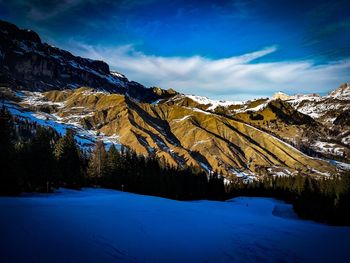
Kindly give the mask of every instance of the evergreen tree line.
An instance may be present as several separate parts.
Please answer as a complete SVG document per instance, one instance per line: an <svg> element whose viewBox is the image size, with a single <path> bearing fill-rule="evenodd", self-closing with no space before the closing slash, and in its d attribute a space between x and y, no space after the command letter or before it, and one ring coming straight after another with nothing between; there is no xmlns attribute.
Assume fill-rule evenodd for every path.
<svg viewBox="0 0 350 263"><path fill-rule="evenodd" d="M266 177L250 183L244 183L239 179L225 186L222 178L217 173L213 173L208 176L202 171L197 168L189 167L178 168L170 165L163 159L159 159L154 156L144 157L125 147L117 150L113 144L107 151L102 142L97 142L93 151L88 153L82 151L77 145L72 131L68 130L64 136L59 136L55 130L13 117L4 107L0 112L0 194L8 195L34 191L47 192L59 187L79 188L87 186L103 187L143 194L158 196L180 200L204 199L223 200L238 196L255 196L279 198L291 203L299 216L309 219L335 224L350 225L350 175L319 179L299 175L291 177Z"/></svg>
<svg viewBox="0 0 350 263"><path fill-rule="evenodd" d="M24 120L14 117L3 107L0 111L0 194L17 194L23 192L47 192L56 187L61 186L76 188L80 187L83 183L84 166L86 166L87 159L77 146L72 131L67 131L66 136L60 137L54 129L40 126L35 123Z"/></svg>
<svg viewBox="0 0 350 263"><path fill-rule="evenodd" d="M122 146L119 152L112 144L108 150L106 150L103 142L99 141L91 155L87 171L88 185L96 185L108 188L118 189L143 194L159 196L180 200L203 199L214 199L219 200L225 198L225 191L223 178L219 177L217 173L212 173L209 177L202 171L198 170L193 167L186 167L180 168L171 166L163 159L160 160L153 155L146 157L142 155L137 155L136 152Z"/></svg>
<svg viewBox="0 0 350 263"><path fill-rule="evenodd" d="M229 185L227 190L229 198L240 196L250 196L271 197L283 200L293 205L294 210L300 217L330 224L339 225L350 225L350 173L337 176L330 178L325 177L321 178L314 178L304 175L298 175L290 177L265 177L259 180L247 184L240 181L236 181Z"/></svg>
<svg viewBox="0 0 350 263"><path fill-rule="evenodd" d="M97 141L95 149L91 152L83 152L76 143L73 131L68 130L63 137L59 136L55 130L47 127L43 127L11 116L6 109L2 108L0 114L0 194L17 194L23 192L49 192L58 187L80 188L86 186L92 186L118 189L126 191L181 200L198 199L211 199L220 200L225 198L225 192L223 178L216 173L212 173L208 178L204 172L191 167L178 168L171 166L164 160L160 160L154 156L146 157L137 154L133 151L124 147L119 152L113 144L107 151L102 141Z"/></svg>

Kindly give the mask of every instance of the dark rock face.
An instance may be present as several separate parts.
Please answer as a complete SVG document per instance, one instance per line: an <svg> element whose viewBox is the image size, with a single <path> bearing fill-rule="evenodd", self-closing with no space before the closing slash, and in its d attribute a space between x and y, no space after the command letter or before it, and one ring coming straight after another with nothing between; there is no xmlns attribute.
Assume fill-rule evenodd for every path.
<svg viewBox="0 0 350 263"><path fill-rule="evenodd" d="M268 105L271 109L281 120L287 124L300 125L306 124L311 125L315 125L316 123L314 119L309 116L297 111L289 104L279 99L276 100L271 102Z"/></svg>
<svg viewBox="0 0 350 263"><path fill-rule="evenodd" d="M24 30L20 29L16 26L12 24L5 21L0 20L0 29L2 34L4 34L8 35L8 37L14 40L22 41L29 41L37 43L41 43L41 40L37 33L33 32L35 31L28 30Z"/></svg>
<svg viewBox="0 0 350 263"><path fill-rule="evenodd" d="M75 56L68 52L41 42L41 40L37 33L29 30L23 30L10 23L0 20L0 85L15 88L36 91L59 90L69 88L74 88L84 86L115 93L127 94L136 99L143 101L153 101L162 97L140 84L135 82L130 82L124 75L111 74L108 64L102 61L98 61Z"/></svg>

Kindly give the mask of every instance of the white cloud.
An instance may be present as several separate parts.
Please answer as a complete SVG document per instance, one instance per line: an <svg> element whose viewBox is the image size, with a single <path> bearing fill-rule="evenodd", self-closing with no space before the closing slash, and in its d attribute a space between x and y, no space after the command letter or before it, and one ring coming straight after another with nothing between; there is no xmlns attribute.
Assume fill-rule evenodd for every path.
<svg viewBox="0 0 350 263"><path fill-rule="evenodd" d="M80 43L74 43L74 52L82 56L105 61L115 70L125 74L129 79L137 81L147 86L159 86L163 88L173 88L178 91L188 94L195 94L217 99L247 99L255 97L268 96L277 91L283 91L290 94L299 93L309 93L314 92L323 93L335 88L341 84L350 80L350 59L332 62L321 65L316 65L311 61L292 61L251 63L255 60L276 51L277 47L270 47L250 53L223 59L210 59L199 56L187 57L164 57L147 55L134 49L132 45L121 46L113 48L91 46Z"/></svg>

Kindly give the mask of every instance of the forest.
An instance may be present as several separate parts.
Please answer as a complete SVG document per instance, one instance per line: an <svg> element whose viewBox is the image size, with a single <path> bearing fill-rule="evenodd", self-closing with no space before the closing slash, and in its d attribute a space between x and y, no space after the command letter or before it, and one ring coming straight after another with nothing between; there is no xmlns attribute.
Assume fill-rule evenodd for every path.
<svg viewBox="0 0 350 263"><path fill-rule="evenodd" d="M62 137L52 128L44 127L13 116L3 107L0 111L0 195L17 195L23 192L51 192L60 187L79 189L83 187L101 187L180 200L196 200L200 199L219 200L225 200L239 196L250 196L269 197L281 199L292 204L295 211L300 217L330 224L339 225L350 225L350 174L346 174L329 178L313 178L303 175L299 175L291 177L268 177L248 183L238 179L227 184L218 171L208 174L196 167L174 167L168 164L164 159L160 159L153 155L148 156L138 155L131 149L123 147L118 151L113 144L107 149L102 141L97 141L92 152L82 151L75 141L73 130L68 130Z"/></svg>

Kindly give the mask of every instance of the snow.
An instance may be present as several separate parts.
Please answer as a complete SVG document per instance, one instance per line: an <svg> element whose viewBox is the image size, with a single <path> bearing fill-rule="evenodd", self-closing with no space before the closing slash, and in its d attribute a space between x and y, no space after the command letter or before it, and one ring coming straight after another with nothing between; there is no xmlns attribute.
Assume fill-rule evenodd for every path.
<svg viewBox="0 0 350 263"><path fill-rule="evenodd" d="M202 113L206 115L212 115L212 113L206 111L196 108L186 107L182 107L196 112Z"/></svg>
<svg viewBox="0 0 350 263"><path fill-rule="evenodd" d="M245 171L232 168L231 167L230 172L237 177L242 179L242 181L246 183L251 182L252 182L256 179L256 175L250 171L249 170L245 170Z"/></svg>
<svg viewBox="0 0 350 263"><path fill-rule="evenodd" d="M112 71L111 70L110 74L119 78L121 78L125 79L126 78L125 75L122 74L118 72Z"/></svg>
<svg viewBox="0 0 350 263"><path fill-rule="evenodd" d="M347 163L334 160L329 160L329 162L333 165L334 165L338 168L345 171L350 171L350 163Z"/></svg>
<svg viewBox="0 0 350 263"><path fill-rule="evenodd" d="M318 151L325 153L339 155L337 156L342 156L345 151L345 148L333 143L326 142L320 141L316 141L316 142L312 144L312 148L313 148Z"/></svg>
<svg viewBox="0 0 350 263"><path fill-rule="evenodd" d="M283 167L274 166L272 167L271 167L267 169L270 175L271 174L273 176L282 177L286 177L293 176L293 173Z"/></svg>
<svg viewBox="0 0 350 263"><path fill-rule="evenodd" d="M252 108L246 108L245 111L251 111L255 112L263 110L265 107L266 109L266 107L270 101L268 99L268 101L257 106Z"/></svg>
<svg viewBox="0 0 350 263"><path fill-rule="evenodd" d="M0 241L2 262L122 262L345 262L348 258L348 245L350 241L350 227L334 227L298 219L289 205L273 199L240 197L225 202L207 201L198 201L184 202L103 189L86 189L82 191L65 190L61 189L60 193L47 195L43 194L30 194L19 197L0 197Z"/></svg>
<svg viewBox="0 0 350 263"><path fill-rule="evenodd" d="M197 96L193 95L184 95L187 97L200 104L207 105L212 105L206 109L209 110L216 110L214 109L220 106L226 107L232 105L244 104L240 101L229 101L219 100L221 101L216 100L212 100L206 97Z"/></svg>
<svg viewBox="0 0 350 263"><path fill-rule="evenodd" d="M269 103L272 100L268 100L266 101L265 102L258 105L254 107L249 108L249 103L245 103L247 104L242 107L242 108L234 110L235 113L252 112L256 112L261 111L266 108Z"/></svg>
<svg viewBox="0 0 350 263"><path fill-rule="evenodd" d="M211 173L212 169L206 164L202 162L199 162L199 164L202 168L203 169L209 174Z"/></svg>
<svg viewBox="0 0 350 263"><path fill-rule="evenodd" d="M330 177L332 175L330 173L326 172L322 172L316 169L309 167L311 171L315 173L326 177Z"/></svg>
<svg viewBox="0 0 350 263"><path fill-rule="evenodd" d="M191 149L195 147L200 144L204 144L212 141L212 139L207 139L203 140L195 141L195 142L191 148Z"/></svg>
<svg viewBox="0 0 350 263"><path fill-rule="evenodd" d="M280 91L276 93L272 96L272 99L276 100L275 99L287 100L291 98L292 97L287 94Z"/></svg>
<svg viewBox="0 0 350 263"><path fill-rule="evenodd" d="M155 101L150 104L154 106L157 105L158 105L159 102L165 99L159 99Z"/></svg>
<svg viewBox="0 0 350 263"><path fill-rule="evenodd" d="M342 143L349 145L350 145L350 135L349 135L345 137L344 137L341 139Z"/></svg>
<svg viewBox="0 0 350 263"><path fill-rule="evenodd" d="M32 92L20 91L16 93L20 99L21 97L22 99L22 103L25 104L33 106L37 106L52 105L57 107L58 108L62 108L65 106L64 102L54 102L46 100L42 92Z"/></svg>
<svg viewBox="0 0 350 263"><path fill-rule="evenodd" d="M36 112L27 111L14 104L10 102L0 102L0 108L3 105L8 109L11 114L23 119L27 120L31 122L35 122L41 126L50 127L56 130L60 135L64 135L68 129L72 129L76 132L75 139L81 149L86 150L91 150L97 140L100 140L104 142L107 150L113 143L117 149L121 149L121 145L119 142L119 136L117 135L108 136L102 133L98 135L96 131L92 130L87 130L83 128L80 124L73 122L69 123L65 123L57 116L41 112L34 113Z"/></svg>
<svg viewBox="0 0 350 263"><path fill-rule="evenodd" d="M191 115L187 115L179 119L174 119L171 121L178 123L176 122L181 122L193 116Z"/></svg>
<svg viewBox="0 0 350 263"><path fill-rule="evenodd" d="M292 106L300 112L309 116L315 119L320 119L326 116L327 118L322 121L327 123L332 124L335 116L328 117L327 114L331 112L342 112L350 109L349 105L345 102L350 99L350 96L346 96L346 92L344 96L334 96L330 95L321 97L322 96L312 94L306 95L298 95L294 96L289 100L286 101L292 105Z"/></svg>
<svg viewBox="0 0 350 263"><path fill-rule="evenodd" d="M83 91L82 95L87 96L94 95L98 95L100 94L105 95L109 95L110 93L106 91L92 90L85 90L87 91Z"/></svg>
<svg viewBox="0 0 350 263"><path fill-rule="evenodd" d="M342 86L335 90L330 93L329 93L328 97L334 97L341 100L343 99L348 100L350 97L350 86L349 84L345 84L347 85Z"/></svg>

